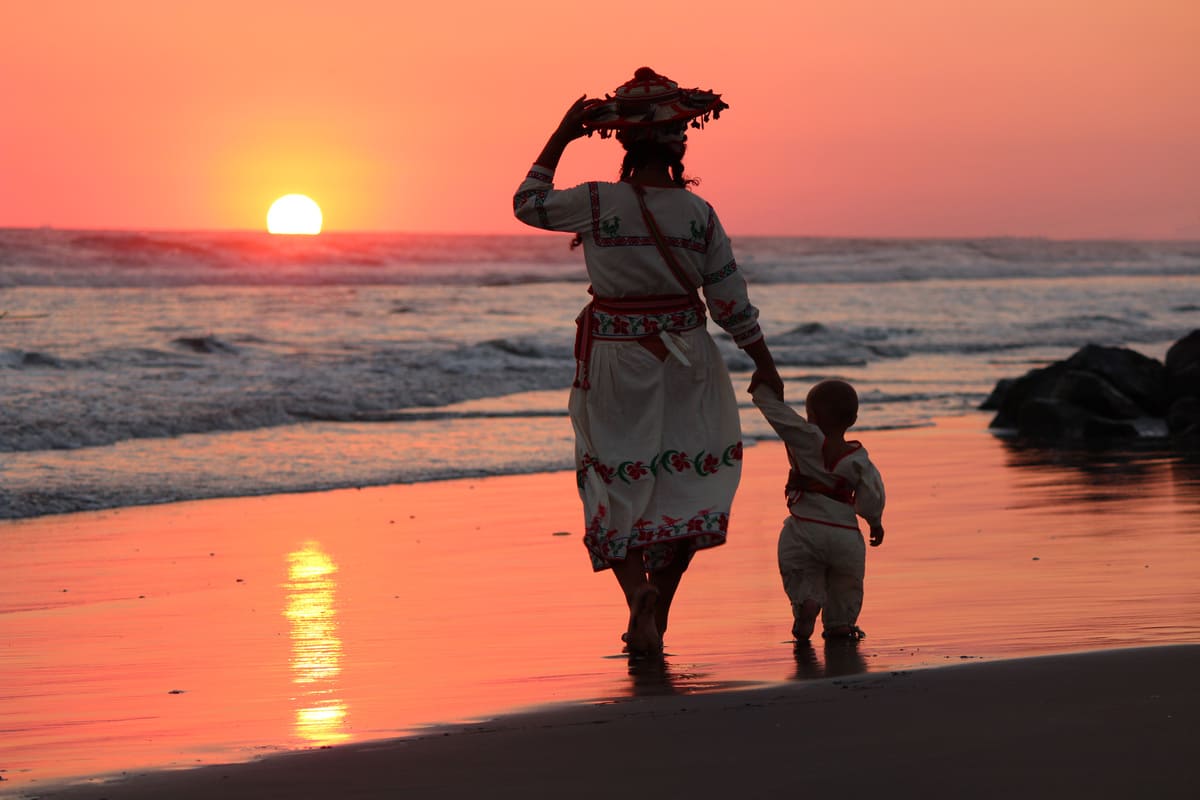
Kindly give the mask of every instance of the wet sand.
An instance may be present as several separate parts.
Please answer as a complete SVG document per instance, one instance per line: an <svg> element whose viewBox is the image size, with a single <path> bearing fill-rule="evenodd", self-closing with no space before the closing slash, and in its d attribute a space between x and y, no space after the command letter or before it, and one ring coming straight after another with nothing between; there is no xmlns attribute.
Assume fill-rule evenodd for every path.
<svg viewBox="0 0 1200 800"><path fill-rule="evenodd" d="M394 755L414 784L367 771L355 796L380 796L439 777L402 754L440 745L443 758L489 759L494 747L522 761L550 757L568 740L588 750L595 772L616 728L636 742L697 703L713 730L735 732L739 708L765 708L744 723L759 732L722 756L733 780L741 759L788 758L769 735L772 725L795 725L786 742L832 756L839 735L788 721L816 702L840 720L851 680L871 696L904 695L914 718L933 714L934 730L910 735L899 698L869 724L878 726L851 760L829 762L862 774L882 758L888 775L904 768L892 748L915 756L913 739L990 742L995 732L1029 724L1044 747L1056 718L1077 737L1114 702L1128 715L1144 707L1152 669L1195 741L1196 699L1177 674L1196 671L1196 648L1162 648L1096 656L1094 682L1049 678L1050 660L1006 660L1044 654L1200 642L1200 464L1192 457L1164 452L1048 453L1014 447L984 432L986 417L943 420L936 428L861 434L889 485L885 546L869 550L866 602L860 623L870 635L857 649L793 648L774 558L786 458L776 443L748 447L728 545L698 557L680 592L661 666L632 665L619 652L624 619L610 575L591 575L579 536L581 522L572 473L560 473L133 508L0 524L7 559L0 603L0 793L57 796L50 787L67 778L227 763L298 749L272 790L282 797L338 795L333 785L373 752ZM920 698L935 692L981 710L976 725ZM497 715L549 705L555 709L534 726ZM703 751L671 746L663 757L682 766L704 758ZM557 774L600 788L568 758ZM1102 755L1118 739L1099 731L1084 741ZM268 758L237 773L269 774L278 760ZM947 670L918 669L980 660L1005 661ZM565 736L602 717L592 738ZM383 745L379 741L433 730L440 734ZM433 726L472 722L448 738ZM170 775L185 788L206 772ZM1178 730L1163 722L1164 754ZM915 782L940 766L908 768ZM523 775L534 795L551 784ZM768 686L747 698L728 690ZM474 735L497 730L506 743ZM523 779L505 778L516 795ZM127 796L105 785L103 797ZM1123 731L1119 714L1106 728ZM337 771L318 779L322 763Z"/></svg>
<svg viewBox="0 0 1200 800"><path fill-rule="evenodd" d="M1200 702L1200 645L1033 658L790 684L757 690L647 699L512 716L407 740L358 745L183 772L163 772L112 785L90 785L44 795L61 800L258 799L266 797L611 798L620 796L765 798L822 795L838 797L1107 798L1195 798L1200 786L1192 761Z"/></svg>

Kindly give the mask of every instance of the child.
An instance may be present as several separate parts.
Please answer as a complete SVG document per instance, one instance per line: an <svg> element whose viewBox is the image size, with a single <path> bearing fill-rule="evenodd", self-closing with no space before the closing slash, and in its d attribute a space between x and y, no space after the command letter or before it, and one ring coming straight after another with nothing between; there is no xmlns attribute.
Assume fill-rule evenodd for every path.
<svg viewBox="0 0 1200 800"><path fill-rule="evenodd" d="M859 441L846 441L845 433L857 420L858 396L851 385L841 380L824 380L812 387L805 402L807 422L781 400L773 390L760 384L753 392L753 401L785 443L791 467L787 488L787 499L790 515L783 524L778 546L778 560L784 588L792 604L794 622L792 632L798 642L811 638L818 612L822 613L824 637L857 640L866 635L855 625L862 605L865 549L856 516L862 516L869 523L871 546L879 546L885 537L881 519L885 498L882 478Z"/></svg>

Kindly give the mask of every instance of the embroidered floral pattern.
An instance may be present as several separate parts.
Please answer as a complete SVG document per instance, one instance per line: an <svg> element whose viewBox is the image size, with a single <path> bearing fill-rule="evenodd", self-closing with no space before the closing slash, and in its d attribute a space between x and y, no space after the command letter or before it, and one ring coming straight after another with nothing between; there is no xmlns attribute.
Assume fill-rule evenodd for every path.
<svg viewBox="0 0 1200 800"><path fill-rule="evenodd" d="M514 213L524 206L530 198L534 198L534 205L538 218L538 226L544 228L549 228L550 224L549 217L544 205L548 192L546 189L530 189L517 192L514 196Z"/></svg>
<svg viewBox="0 0 1200 800"><path fill-rule="evenodd" d="M609 559L624 559L631 548L645 548L660 544L683 539L690 540L695 550L715 546L723 543L726 537L729 520L728 513L711 509L702 509L686 519L663 515L660 521L638 519L629 534L624 536L616 529L606 527L607 510L602 504L589 522L585 535L585 545L601 565Z"/></svg>
<svg viewBox="0 0 1200 800"><path fill-rule="evenodd" d="M757 318L757 309L752 305L747 304L741 311L734 311L738 301L724 301L714 298L713 302L718 311L714 314L714 320L723 329L730 332L748 322L754 323L748 328L734 335L735 344L741 347L761 337L761 327L753 321Z"/></svg>
<svg viewBox="0 0 1200 800"><path fill-rule="evenodd" d="M724 327L734 326L749 319L753 318L756 310L753 306L748 306L737 313L733 313L716 320L718 324Z"/></svg>
<svg viewBox="0 0 1200 800"><path fill-rule="evenodd" d="M707 286L715 284L729 277L737 271L736 261L731 261L720 269L716 271L703 276L703 285Z"/></svg>
<svg viewBox="0 0 1200 800"><path fill-rule="evenodd" d="M603 247L626 246L657 246L653 237L649 235L641 236L619 236L602 229L599 200L599 183L590 181L588 185L591 210L593 239L596 245ZM689 235L687 238L674 236L664 236L669 245L703 253L707 253L715 228L715 215L709 205L709 216L706 227L702 231L693 223L692 231L700 236Z"/></svg>
<svg viewBox="0 0 1200 800"><path fill-rule="evenodd" d="M548 191L542 190L535 195L535 209L538 216L539 225L544 228L550 228L550 222L548 213L544 206Z"/></svg>
<svg viewBox="0 0 1200 800"><path fill-rule="evenodd" d="M528 199L536 195L540 191L544 191L539 189L528 189L526 190L518 191L514 196L513 201L514 213L522 207Z"/></svg>
<svg viewBox="0 0 1200 800"><path fill-rule="evenodd" d="M730 317L733 313L738 301L737 299L725 301L719 298L713 298L712 303L717 307L717 314L715 318L718 322L722 321Z"/></svg>
<svg viewBox="0 0 1200 800"><path fill-rule="evenodd" d="M548 183L552 183L552 175L540 171L536 169L532 169L526 174L526 179L530 179Z"/></svg>
<svg viewBox="0 0 1200 800"><path fill-rule="evenodd" d="M577 485L581 488L585 485L588 468L594 470L607 485L617 480L629 484L647 477L692 472L701 477L715 475L724 467L733 467L743 459L743 443L739 441L726 447L720 455L702 450L693 456L683 451L668 449L654 456L648 463L643 460L628 460L614 466L605 464L591 454L584 454L576 471Z"/></svg>
<svg viewBox="0 0 1200 800"><path fill-rule="evenodd" d="M691 308L684 310L659 314L632 313L628 314L616 314L596 309L592 313L592 335L598 338L620 339L625 338L637 338L662 331L685 331L698 327L704 323L704 316L698 309Z"/></svg>

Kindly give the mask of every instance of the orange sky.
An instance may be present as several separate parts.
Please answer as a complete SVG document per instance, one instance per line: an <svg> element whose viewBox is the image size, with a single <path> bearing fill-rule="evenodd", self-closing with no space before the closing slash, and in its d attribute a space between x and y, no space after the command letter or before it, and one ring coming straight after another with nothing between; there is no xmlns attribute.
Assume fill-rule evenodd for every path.
<svg viewBox="0 0 1200 800"><path fill-rule="evenodd" d="M732 107L720 121L693 136L687 164L732 234L896 236L1021 235L1200 239L1200 5L1194 0L923 0L829 3L610 0L602 3L565 2L553 12L543 3L243 0L188 3L157 0L44 0L0 5L0 226L262 230L270 200L288 192L308 193L323 206L326 229L512 233L529 232L512 218L510 195L566 106L578 94L610 91L645 63L685 84L721 91ZM559 174L563 184L613 176L621 153L613 140L585 139L569 148Z"/></svg>

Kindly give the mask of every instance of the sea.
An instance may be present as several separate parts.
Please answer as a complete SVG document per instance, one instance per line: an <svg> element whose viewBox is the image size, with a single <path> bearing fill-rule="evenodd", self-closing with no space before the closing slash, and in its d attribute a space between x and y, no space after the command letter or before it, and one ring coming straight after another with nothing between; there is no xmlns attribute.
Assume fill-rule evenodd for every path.
<svg viewBox="0 0 1200 800"><path fill-rule="evenodd" d="M271 236L264 233L0 229L0 518L12 519L132 505L571 469L573 432L565 411L573 367L574 319L588 298L582 255L563 235L498 236L324 233L314 237ZM1200 242L743 237L733 245L791 399L800 402L812 382L835 375L855 383L863 400L858 431L932 425L942 418L976 413L997 381L1069 355L1084 344L1122 345L1161 360L1170 344L1200 324ZM710 322L742 399L746 444L772 436L744 395L752 363Z"/></svg>

